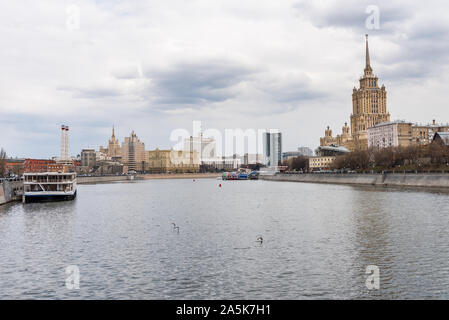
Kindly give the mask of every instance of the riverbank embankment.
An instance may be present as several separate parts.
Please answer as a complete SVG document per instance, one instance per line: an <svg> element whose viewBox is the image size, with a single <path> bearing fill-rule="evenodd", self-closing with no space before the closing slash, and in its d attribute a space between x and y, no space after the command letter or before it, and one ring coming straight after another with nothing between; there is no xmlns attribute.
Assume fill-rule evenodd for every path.
<svg viewBox="0 0 449 320"><path fill-rule="evenodd" d="M353 173L351 174L317 173L315 174L278 174L271 176L260 176L260 179L274 181L287 181L309 183L347 184L358 185L392 186L417 187L449 188L449 174L445 173L420 173L416 174L412 173L394 173L372 174L361 174Z"/></svg>
<svg viewBox="0 0 449 320"><path fill-rule="evenodd" d="M220 174L214 173L174 173L170 174L144 174L132 176L93 176L85 177L77 176L77 184L85 184L104 183L126 181L140 180L163 179L192 179L211 178L215 178L220 177Z"/></svg>
<svg viewBox="0 0 449 320"><path fill-rule="evenodd" d="M0 181L0 205L5 204L9 202L16 201L20 201L22 197L23 193L23 182L21 181L14 181L2 180L4 181Z"/></svg>
<svg viewBox="0 0 449 320"><path fill-rule="evenodd" d="M134 176L125 176L119 175L121 176L84 176L86 177L78 176L76 177L77 184L91 184L100 183L117 182L121 181L134 180Z"/></svg>
<svg viewBox="0 0 449 320"><path fill-rule="evenodd" d="M138 175L139 178L147 180L152 179L196 179L211 178L215 179L219 177L221 177L221 173L173 173L171 174L147 174L139 176Z"/></svg>

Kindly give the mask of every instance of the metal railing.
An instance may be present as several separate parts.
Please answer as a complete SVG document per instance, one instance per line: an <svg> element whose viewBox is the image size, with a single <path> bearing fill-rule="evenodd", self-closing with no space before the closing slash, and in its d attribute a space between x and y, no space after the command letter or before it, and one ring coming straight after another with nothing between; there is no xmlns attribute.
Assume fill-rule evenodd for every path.
<svg viewBox="0 0 449 320"><path fill-rule="evenodd" d="M7 181L23 181L23 178L21 177L16 177L14 178L0 178L0 182Z"/></svg>

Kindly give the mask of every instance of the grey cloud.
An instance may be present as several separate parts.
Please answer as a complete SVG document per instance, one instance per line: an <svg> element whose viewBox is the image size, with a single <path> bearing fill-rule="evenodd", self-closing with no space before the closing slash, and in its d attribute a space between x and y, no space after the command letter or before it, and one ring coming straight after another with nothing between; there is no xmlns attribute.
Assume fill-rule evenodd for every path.
<svg viewBox="0 0 449 320"><path fill-rule="evenodd" d="M57 90L69 92L73 95L74 98L83 99L100 99L120 96L121 94L120 90L118 90L112 87L93 87L89 88L81 87L58 87Z"/></svg>
<svg viewBox="0 0 449 320"><path fill-rule="evenodd" d="M443 25L436 23L434 24L415 24L408 30L406 38L400 38L391 40L398 46L399 49L385 58L386 76L395 80L419 79L437 74L442 72L445 66L449 65L449 57L447 53L449 50L449 25Z"/></svg>
<svg viewBox="0 0 449 320"><path fill-rule="evenodd" d="M166 69L150 69L145 71L145 77L151 81L151 86L149 94L153 97L155 103L166 107L184 105L196 105L197 107L205 103L221 102L233 98L238 94L235 88L238 84L249 79L249 76L253 74L256 70L247 66L227 61L210 61L206 62L193 62L179 63Z"/></svg>
<svg viewBox="0 0 449 320"><path fill-rule="evenodd" d="M323 91L316 89L311 79L301 72L277 73L269 70L264 66L257 67L225 61L209 61L200 63L180 63L163 70L147 70L144 76L152 82L145 93L148 101L152 100L152 106L157 110L197 110L203 107L207 107L233 99L242 103L259 101L263 102L258 108L254 109L249 107L245 109L248 113L266 114L273 112L286 112L298 108L302 103L306 103L311 100L323 99L327 96Z"/></svg>
<svg viewBox="0 0 449 320"><path fill-rule="evenodd" d="M364 24L369 14L365 12L368 6L374 5L379 7L380 17L380 28L375 32L386 33L390 33L397 30L400 23L413 17L413 11L410 6L403 4L395 3L394 5L391 1L353 0L341 0L334 2L328 6L323 8L316 5L316 1L306 0L296 3L294 6L300 16L306 18L314 25L319 28L333 27L348 28L364 33L372 30L368 30Z"/></svg>
<svg viewBox="0 0 449 320"><path fill-rule="evenodd" d="M249 66L245 64L224 60L207 60L209 61L175 63L165 68L146 68L143 77L146 83L137 94L147 103L149 110L154 111L178 111L193 112L202 108L219 108L221 104L229 100L252 103L256 101L263 101L262 105L256 109L246 108L247 112L265 113L274 112L285 112L298 108L301 104L313 100L322 99L329 95L323 91L316 89L311 79L302 72L275 72L264 66ZM118 80L137 79L135 69L130 67L113 73Z"/></svg>
<svg viewBox="0 0 449 320"><path fill-rule="evenodd" d="M275 101L282 103L302 102L310 100L325 98L326 94L323 92L314 88L313 84L310 78L303 74L299 75L290 75L280 79L276 79L265 84L263 90L271 95Z"/></svg>
<svg viewBox="0 0 449 320"><path fill-rule="evenodd" d="M135 66L129 66L115 70L112 72L112 76L117 79L123 80L124 79L136 79L140 77L139 71L139 67L137 65Z"/></svg>
<svg viewBox="0 0 449 320"><path fill-rule="evenodd" d="M369 33L379 37L380 41L391 42L398 50L387 51L387 55L380 57L376 53L372 55L379 58L374 63L374 67L380 72L382 77L395 81L403 81L419 79L441 72L443 66L449 63L447 53L449 49L449 25L441 15L422 15L420 10L414 3L406 2L375 1L369 0L360 1L352 0L344 0L335 2L331 5L324 7L317 6L316 2L307 0L296 3L295 8L301 17L305 18L318 28L340 28L347 29L359 34ZM380 30L368 30L365 25L365 21L368 15L365 11L368 5L375 5L379 7L380 15ZM372 51L376 47L371 46Z"/></svg>

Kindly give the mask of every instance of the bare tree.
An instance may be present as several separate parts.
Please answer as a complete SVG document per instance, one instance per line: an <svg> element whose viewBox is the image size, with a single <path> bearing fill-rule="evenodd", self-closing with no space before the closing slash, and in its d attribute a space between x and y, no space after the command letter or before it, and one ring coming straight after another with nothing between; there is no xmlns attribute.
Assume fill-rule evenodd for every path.
<svg viewBox="0 0 449 320"><path fill-rule="evenodd" d="M422 168L423 163L422 159L429 159L427 166L426 164L427 169L436 169L440 170L442 166L446 167L449 166L449 147L443 143L434 143L424 146L392 147L384 148L377 148L366 150L356 150L350 153L343 155L337 157L332 166L333 169L371 170L375 168L383 170L393 169L404 166L415 170Z"/></svg>
<svg viewBox="0 0 449 320"><path fill-rule="evenodd" d="M307 171L308 169L309 160L307 157L301 156L296 157L292 158L289 167L289 169L301 171Z"/></svg>
<svg viewBox="0 0 449 320"><path fill-rule="evenodd" d="M395 148L391 147L387 148L384 148L376 150L373 155L374 161L374 165L380 167L386 168L390 168L394 165L395 157L394 159Z"/></svg>
<svg viewBox="0 0 449 320"><path fill-rule="evenodd" d="M447 162L446 155L446 147L444 144L436 143L431 143L428 148L428 156L432 159L432 163L439 165L448 163Z"/></svg>
<svg viewBox="0 0 449 320"><path fill-rule="evenodd" d="M7 156L5 150L2 148L1 147L0 154L0 177L4 177L6 173L6 158Z"/></svg>

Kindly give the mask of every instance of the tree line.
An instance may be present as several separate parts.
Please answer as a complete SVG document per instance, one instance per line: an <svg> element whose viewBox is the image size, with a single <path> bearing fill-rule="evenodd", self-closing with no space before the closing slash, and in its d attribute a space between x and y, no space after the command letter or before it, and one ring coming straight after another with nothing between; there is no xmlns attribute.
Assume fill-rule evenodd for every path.
<svg viewBox="0 0 449 320"><path fill-rule="evenodd" d="M383 170L393 170L397 169L406 170L437 170L449 168L449 147L443 144L437 143L433 143L425 146L391 147L379 149L374 148L366 150L359 150L343 155L337 156L331 167L333 169L349 169L358 171L367 170L372 170L376 171Z"/></svg>
<svg viewBox="0 0 449 320"><path fill-rule="evenodd" d="M304 156L297 156L299 157L294 157L284 160L281 164L282 166L286 166L288 171L301 171L305 172L308 170L309 166L309 158Z"/></svg>
<svg viewBox="0 0 449 320"><path fill-rule="evenodd" d="M449 146L435 142L425 146L393 147L379 149L373 148L366 150L358 150L342 155L337 156L330 169L339 170L372 171L399 170L449 170ZM289 171L300 171L307 172L309 169L309 158L304 156L291 158L283 161L282 165L287 167Z"/></svg>

